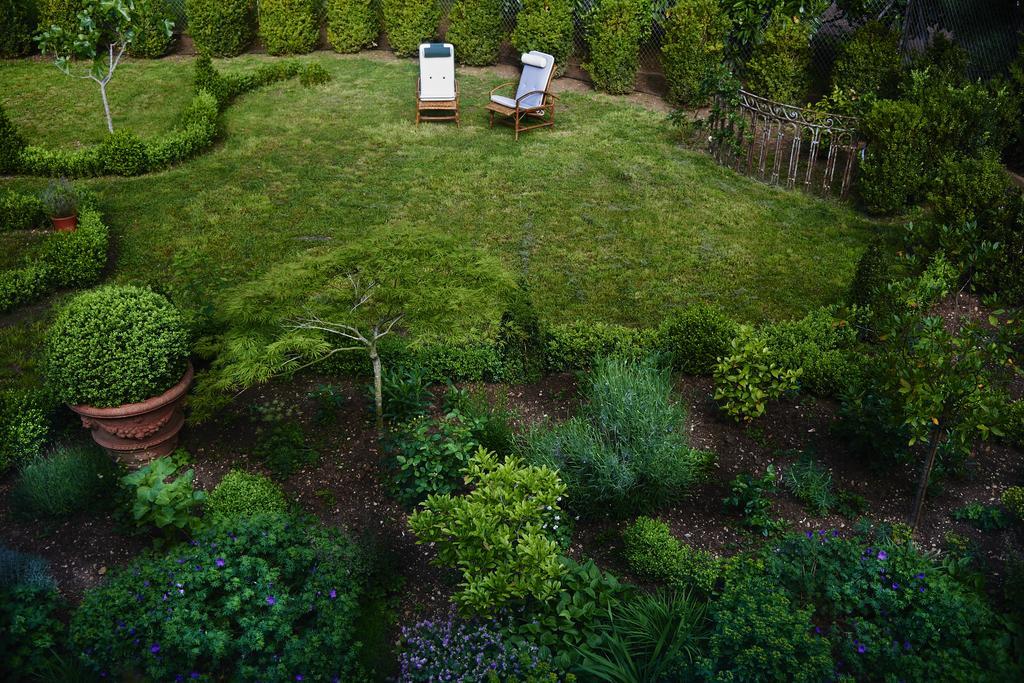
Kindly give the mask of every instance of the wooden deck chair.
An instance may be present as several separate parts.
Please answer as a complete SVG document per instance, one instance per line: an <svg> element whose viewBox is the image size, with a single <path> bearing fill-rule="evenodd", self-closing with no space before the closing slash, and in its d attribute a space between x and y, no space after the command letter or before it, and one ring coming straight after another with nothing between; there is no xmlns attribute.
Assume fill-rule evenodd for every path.
<svg viewBox="0 0 1024 683"><path fill-rule="evenodd" d="M500 121L514 126L516 141L520 132L548 126L554 128L556 96L549 90L555 69L555 61L552 55L537 51L532 51L521 55L523 69L514 98L495 94L499 90L516 84L512 82L505 83L491 90L489 103L485 106L490 113L490 126L493 127L495 113L502 117Z"/></svg>
<svg viewBox="0 0 1024 683"><path fill-rule="evenodd" d="M455 76L454 46L447 43L424 43L419 46L419 59L420 75L417 81L417 99L416 126L422 121L446 121L454 120L460 126L458 85Z"/></svg>

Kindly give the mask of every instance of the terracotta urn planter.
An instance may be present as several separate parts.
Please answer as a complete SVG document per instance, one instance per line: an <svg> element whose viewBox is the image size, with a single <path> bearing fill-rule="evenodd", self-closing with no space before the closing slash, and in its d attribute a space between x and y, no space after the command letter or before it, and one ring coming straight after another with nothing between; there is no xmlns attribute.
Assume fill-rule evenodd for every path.
<svg viewBox="0 0 1024 683"><path fill-rule="evenodd" d="M78 218L77 214L64 217L51 217L51 220L56 231L65 232L71 232L75 230L77 226Z"/></svg>
<svg viewBox="0 0 1024 683"><path fill-rule="evenodd" d="M124 464L136 467L141 466L154 459L171 453L177 446L179 433L184 421L182 402L193 379L193 369L190 363L179 382L163 393L141 402L108 408L98 408L87 405L71 405L71 409L80 416L83 427L91 430L93 439L109 453Z"/></svg>

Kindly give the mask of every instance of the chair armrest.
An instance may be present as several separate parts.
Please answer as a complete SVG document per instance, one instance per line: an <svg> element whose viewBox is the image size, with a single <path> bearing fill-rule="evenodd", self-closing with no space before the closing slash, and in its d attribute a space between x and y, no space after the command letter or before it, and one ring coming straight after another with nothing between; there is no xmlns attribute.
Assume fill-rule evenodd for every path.
<svg viewBox="0 0 1024 683"><path fill-rule="evenodd" d="M494 95L496 91L506 87L516 85L516 82L507 82L497 86L490 91L490 95Z"/></svg>
<svg viewBox="0 0 1024 683"><path fill-rule="evenodd" d="M551 97L554 101L559 98L552 92L545 90L535 90L526 93L516 99L517 109L524 111L529 111L538 109L542 109L546 106L550 106L554 103L545 105L542 100L542 104L532 107L520 107L520 101L525 98L535 94L542 94L546 97Z"/></svg>

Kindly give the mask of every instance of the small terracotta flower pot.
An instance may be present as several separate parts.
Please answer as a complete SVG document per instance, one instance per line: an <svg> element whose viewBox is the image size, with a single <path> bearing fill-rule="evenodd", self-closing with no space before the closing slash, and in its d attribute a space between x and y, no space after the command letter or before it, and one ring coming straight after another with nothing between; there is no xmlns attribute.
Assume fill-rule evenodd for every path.
<svg viewBox="0 0 1024 683"><path fill-rule="evenodd" d="M63 232L70 232L75 230L77 226L78 218L77 214L65 217L51 217L52 222L55 230Z"/></svg>
<svg viewBox="0 0 1024 683"><path fill-rule="evenodd" d="M87 405L74 405L69 407L81 417L83 427L91 430L93 439L109 453L121 462L130 466L139 467L154 459L171 453L177 446L179 433L184 421L182 402L193 379L193 367L189 364L181 380L175 385L160 395L141 402L109 408L98 408Z"/></svg>

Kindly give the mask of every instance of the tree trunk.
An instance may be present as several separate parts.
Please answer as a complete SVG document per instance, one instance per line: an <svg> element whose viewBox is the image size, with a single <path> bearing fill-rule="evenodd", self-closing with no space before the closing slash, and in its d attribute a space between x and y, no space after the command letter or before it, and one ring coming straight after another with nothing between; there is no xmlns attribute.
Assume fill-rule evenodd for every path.
<svg viewBox="0 0 1024 683"><path fill-rule="evenodd" d="M370 357L373 365L376 426L378 432L382 433L384 428L383 415L382 382L382 372L381 361L375 344L370 347Z"/></svg>
<svg viewBox="0 0 1024 683"><path fill-rule="evenodd" d="M110 109L106 92L106 81L99 81L99 85L109 133L113 133L114 131Z"/></svg>
<svg viewBox="0 0 1024 683"><path fill-rule="evenodd" d="M940 423L933 430L929 445L928 454L919 481L911 514L908 523L913 534L919 524L932 470L933 470L943 430Z"/></svg>

